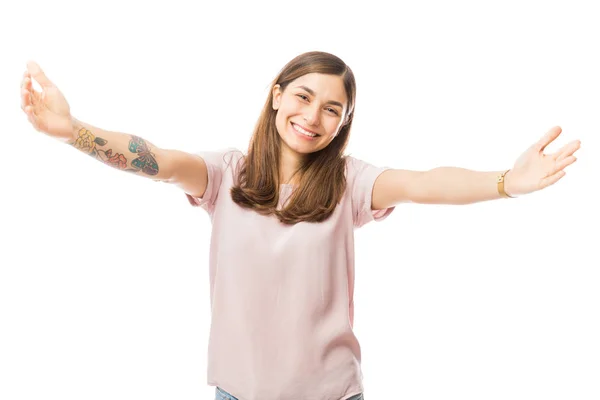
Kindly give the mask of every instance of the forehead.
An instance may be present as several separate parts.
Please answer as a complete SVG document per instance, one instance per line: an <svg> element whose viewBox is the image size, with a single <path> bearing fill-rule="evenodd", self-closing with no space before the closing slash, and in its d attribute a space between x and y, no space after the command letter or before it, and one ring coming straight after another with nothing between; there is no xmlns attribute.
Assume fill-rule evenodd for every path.
<svg viewBox="0 0 600 400"><path fill-rule="evenodd" d="M342 77L334 75L315 73L310 73L300 77L290 83L289 88L296 89L300 86L304 86L310 89L314 92L316 97L323 99L323 101L336 101L347 105L347 98Z"/></svg>

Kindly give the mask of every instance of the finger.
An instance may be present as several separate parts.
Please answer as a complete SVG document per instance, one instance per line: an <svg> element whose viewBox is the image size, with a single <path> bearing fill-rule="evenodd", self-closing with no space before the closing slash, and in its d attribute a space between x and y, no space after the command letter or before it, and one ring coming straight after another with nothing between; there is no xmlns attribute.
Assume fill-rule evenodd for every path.
<svg viewBox="0 0 600 400"><path fill-rule="evenodd" d="M24 89L22 89L21 92L21 108L24 110L25 107L29 104L28 91Z"/></svg>
<svg viewBox="0 0 600 400"><path fill-rule="evenodd" d="M581 143L579 140L575 140L564 146L558 151L551 155L555 158L556 161L560 161L565 158L571 155L580 148Z"/></svg>
<svg viewBox="0 0 600 400"><path fill-rule="evenodd" d="M24 111L25 106L30 106L33 108L38 103L35 96L29 91L25 89L21 89L21 107Z"/></svg>
<svg viewBox="0 0 600 400"><path fill-rule="evenodd" d="M44 122L44 118L40 115L40 111L35 109L34 107L29 106L28 109L29 109L29 113L30 121L36 130L42 132L46 131L47 126Z"/></svg>
<svg viewBox="0 0 600 400"><path fill-rule="evenodd" d="M30 91L32 90L32 84L31 79L30 77L26 77L25 79L24 77L23 86L24 88Z"/></svg>
<svg viewBox="0 0 600 400"><path fill-rule="evenodd" d="M28 104L30 104L35 107L36 106L40 104L41 104L41 93L35 90L30 89L31 84L28 84L29 87L22 90L22 93L26 100L28 100Z"/></svg>
<svg viewBox="0 0 600 400"><path fill-rule="evenodd" d="M25 78L22 80L21 87L21 95L25 91L29 92L31 90L30 85L30 78Z"/></svg>
<svg viewBox="0 0 600 400"><path fill-rule="evenodd" d="M26 88L22 88L21 91L21 100L22 108L28 105L33 106L38 103L33 100L35 100L32 95L31 91L27 90Z"/></svg>
<svg viewBox="0 0 600 400"><path fill-rule="evenodd" d="M542 180L540 185L542 189L552 185L566 175L566 171L562 170L550 176L543 179Z"/></svg>
<svg viewBox="0 0 600 400"><path fill-rule="evenodd" d="M34 106L40 104L41 102L41 94L35 91L31 91L30 94L31 101Z"/></svg>
<svg viewBox="0 0 600 400"><path fill-rule="evenodd" d="M559 126L555 126L548 131L536 144L536 149L541 152L545 149L545 147L558 137L562 131L561 127Z"/></svg>
<svg viewBox="0 0 600 400"><path fill-rule="evenodd" d="M553 174L561 170L575 162L577 159L575 156L571 155L556 163L556 164L553 170Z"/></svg>
<svg viewBox="0 0 600 400"><path fill-rule="evenodd" d="M29 121L29 122L33 123L32 110L30 106L25 106L24 109L25 114L26 114Z"/></svg>
<svg viewBox="0 0 600 400"><path fill-rule="evenodd" d="M23 75L21 83L21 86L22 88L25 84L26 79L30 78L28 71L25 71Z"/></svg>
<svg viewBox="0 0 600 400"><path fill-rule="evenodd" d="M36 81L44 88L53 85L51 81L47 77L38 64L33 61L29 61L27 64L27 70Z"/></svg>
<svg viewBox="0 0 600 400"><path fill-rule="evenodd" d="M38 126L37 118L35 115L31 106L26 106L24 110L28 118L28 120L31 124L36 130L40 131L39 124Z"/></svg>
<svg viewBox="0 0 600 400"><path fill-rule="evenodd" d="M23 104L25 101L31 98L31 80L28 76L24 76L28 74L26 73L25 72L21 85L21 87L22 109L25 104Z"/></svg>

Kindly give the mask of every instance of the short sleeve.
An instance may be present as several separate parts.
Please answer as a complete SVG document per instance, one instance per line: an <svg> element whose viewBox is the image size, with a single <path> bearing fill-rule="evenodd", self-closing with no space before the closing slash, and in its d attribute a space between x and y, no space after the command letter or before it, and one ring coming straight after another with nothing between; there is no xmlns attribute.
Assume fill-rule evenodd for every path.
<svg viewBox="0 0 600 400"><path fill-rule="evenodd" d="M206 190L202 197L198 197L185 193L189 203L195 207L201 207L212 214L219 192L225 171L230 164L233 152L240 152L235 149L226 149L226 150L210 152L200 152L194 153L202 158L206 164L208 177Z"/></svg>
<svg viewBox="0 0 600 400"><path fill-rule="evenodd" d="M347 183L351 192L352 200L353 222L355 227L358 228L372 221L381 221L391 214L395 207L391 207L380 210L372 210L372 196L374 184L379 175L390 168L386 167L378 167L358 159L348 156L347 159Z"/></svg>

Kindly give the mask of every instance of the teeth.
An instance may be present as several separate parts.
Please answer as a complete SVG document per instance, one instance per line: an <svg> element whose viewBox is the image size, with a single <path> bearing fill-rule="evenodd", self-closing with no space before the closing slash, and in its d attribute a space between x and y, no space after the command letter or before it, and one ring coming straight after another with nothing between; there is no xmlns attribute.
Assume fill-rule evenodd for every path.
<svg viewBox="0 0 600 400"><path fill-rule="evenodd" d="M300 133L301 133L307 136L314 137L318 135L314 134L313 134L303 129L299 126L295 124L293 124L294 129Z"/></svg>

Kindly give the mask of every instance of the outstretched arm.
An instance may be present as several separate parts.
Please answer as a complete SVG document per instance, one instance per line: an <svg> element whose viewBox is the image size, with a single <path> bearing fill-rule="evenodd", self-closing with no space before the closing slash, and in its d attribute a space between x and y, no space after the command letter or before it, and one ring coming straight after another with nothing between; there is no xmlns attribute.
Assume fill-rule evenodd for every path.
<svg viewBox="0 0 600 400"><path fill-rule="evenodd" d="M498 188L498 179L505 171L496 171L484 172L455 167L440 167L427 171L414 171L395 169L388 170L382 173L375 182L373 190L372 206L374 210L387 208L403 202L409 202L425 204L467 204L502 198ZM542 189L555 183L565 175L564 168L576 161L574 154L580 147L580 140L574 140L553 154L543 154L545 147L559 136L562 130L557 126L548 131L540 140L531 146L518 158L513 167L504 177L504 189L509 196L518 196Z"/></svg>

